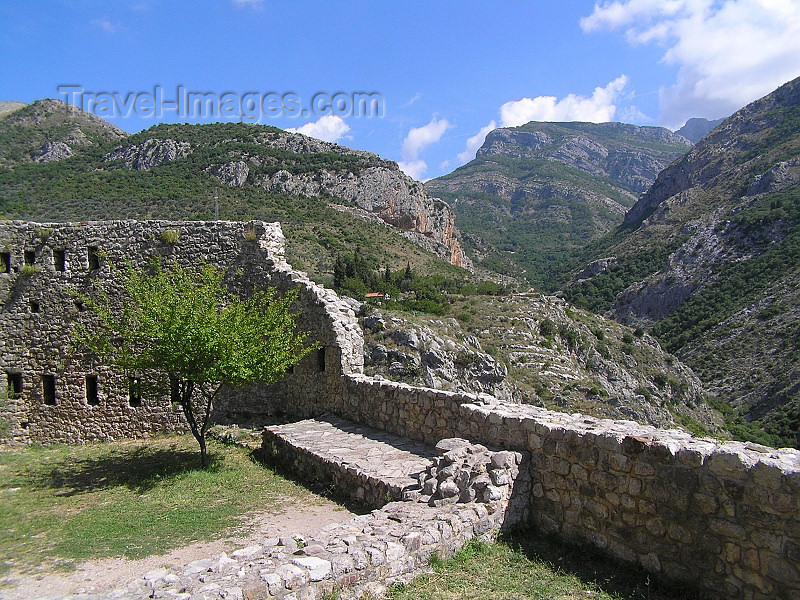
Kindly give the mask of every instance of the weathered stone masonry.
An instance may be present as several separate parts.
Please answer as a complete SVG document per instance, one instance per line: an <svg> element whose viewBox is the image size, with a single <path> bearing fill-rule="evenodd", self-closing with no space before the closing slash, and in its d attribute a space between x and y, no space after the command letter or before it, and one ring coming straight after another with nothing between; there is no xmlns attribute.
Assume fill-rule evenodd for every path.
<svg viewBox="0 0 800 600"><path fill-rule="evenodd" d="M296 307L302 312L301 323L323 347L310 355L289 376L288 390L297 389L309 397L322 397L333 374L362 371L363 355L351 338L362 339L351 310L337 300L334 293L311 282L304 274L292 270L284 259L284 239L279 225L260 222L241 223L219 222L110 221L73 224L43 224L20 222L0 222L0 243L6 272L0 274L0 295L2 299L0 351L3 391L22 385L18 395L13 394L4 413L12 425L11 437L17 441L73 442L143 436L156 432L183 430L186 425L180 409L170 403L168 382L144 385L145 398L130 398L129 377L148 377L144 374L118 373L75 351L71 332L76 323L91 324L92 315L79 301L80 294L93 294L98 283L110 291L112 301L118 299L120 287L111 266L122 268L128 261L136 268L145 268L155 256L187 266L206 263L226 269L226 285L244 295L256 287L301 288ZM218 405L218 420L256 418L269 406L268 413L291 408L291 402L266 402L271 392L262 388L242 390L231 388ZM292 398L277 386L276 398ZM171 235L163 232L177 232L177 241L169 244Z"/></svg>
<svg viewBox="0 0 800 600"><path fill-rule="evenodd" d="M283 259L280 228L265 223L222 223L112 222L72 225L0 224L0 242L5 245L3 260L10 259L12 273L0 276L3 309L2 368L9 374L22 373L22 397L12 405L19 439L75 441L135 435L183 427L167 398L159 402L145 398L140 407L129 407L126 378L76 359L64 360L69 323L86 315L76 308L68 290L85 290L93 279L110 277L105 260L145 263L148 256L164 254L186 263L205 261L230 269L229 285L243 290L262 285L302 285L299 303L305 324L325 346L324 356L310 356L280 383L232 394L218 416L232 420L278 413L307 417L329 412L349 420L432 445L444 438L462 437L491 446L530 453L530 493L525 510L532 524L570 540L587 542L623 560L638 563L655 574L704 589L721 598L800 598L800 452L694 438L679 430L664 431L630 422L596 419L501 403L493 398L418 388L362 375L363 340L354 313L333 294L290 269ZM100 404L90 407L85 397L84 374L97 374ZM42 374L56 376L56 406L44 404ZM89 271L87 247L97 247L108 253L98 269ZM24 263L26 250L42 270L27 277L13 270ZM169 229L181 232L178 243L170 247L159 235ZM66 271L54 269L57 250L65 250Z"/></svg>

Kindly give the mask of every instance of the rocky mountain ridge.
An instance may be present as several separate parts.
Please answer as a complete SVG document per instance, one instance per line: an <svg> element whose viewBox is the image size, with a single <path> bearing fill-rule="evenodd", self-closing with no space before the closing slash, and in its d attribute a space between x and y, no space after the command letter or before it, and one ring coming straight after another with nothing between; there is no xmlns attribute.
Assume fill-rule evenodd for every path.
<svg viewBox="0 0 800 600"><path fill-rule="evenodd" d="M255 209L264 217L285 220L284 215L298 212L284 200L279 200L280 210L262 211L263 202L274 205L276 198L295 198L310 211L345 206L360 209L333 217L339 223L358 218L374 228L373 215L423 250L390 260L399 268L407 262L430 262L423 256L429 252L452 265L469 269L472 265L462 250L452 211L446 204L429 196L421 185L403 174L395 163L371 154L266 126L241 124L160 125L131 136L95 117L55 100L44 100L16 110L0 120L0 176L8 184L0 197L1 212L15 218L76 219L124 217L211 218L221 208L229 218L252 216ZM316 272L329 269L334 257L302 265ZM54 165L43 180L32 163ZM321 240L329 246L342 246L340 242ZM393 234L382 230L381 239ZM214 190L220 184L230 191ZM304 228L314 225L306 222L297 225ZM382 264L387 258L374 257ZM68 184L58 184L62 176ZM319 207L309 206L312 199Z"/></svg>
<svg viewBox="0 0 800 600"><path fill-rule="evenodd" d="M272 130L225 141L252 144L287 154L310 155L342 155L353 159L347 168L333 169L321 167L310 171L281 168L280 156L266 155L246 146L228 151L221 162L216 161L201 167L224 184L236 188L255 186L274 193L325 199L357 207L380 218L384 222L408 234L408 238L455 266L471 269L471 263L462 251L452 212L447 204L429 196L423 186L400 171L397 164L370 153L358 151L298 134ZM145 139L138 143L122 146L105 156L107 161L123 161L128 168L148 171L163 164L187 157L195 149L189 141L173 139L163 132L157 137L147 137L145 131L137 137Z"/></svg>
<svg viewBox="0 0 800 600"><path fill-rule="evenodd" d="M726 119L723 118L712 120L702 118L690 118L681 128L675 131L675 134L680 135L695 144L697 143Z"/></svg>
<svg viewBox="0 0 800 600"><path fill-rule="evenodd" d="M663 128L641 127L619 123L532 123L518 127L497 129L489 133L474 160L450 174L427 182L425 188L449 202L456 214L459 227L472 241L468 251L479 265L526 279L545 290L557 289L559 278L566 273L574 252L618 225L638 194L646 189L661 169L692 146L687 140Z"/></svg>
<svg viewBox="0 0 800 600"><path fill-rule="evenodd" d="M695 369L708 388L748 420L757 422L772 438L767 443L800 445L800 355L797 351L800 312L797 307L800 261L800 78L740 110L718 126L685 155L664 170L626 216L622 228L598 247L602 258L566 291L569 298L597 309L607 308L616 319L634 326L651 327L664 344Z"/></svg>

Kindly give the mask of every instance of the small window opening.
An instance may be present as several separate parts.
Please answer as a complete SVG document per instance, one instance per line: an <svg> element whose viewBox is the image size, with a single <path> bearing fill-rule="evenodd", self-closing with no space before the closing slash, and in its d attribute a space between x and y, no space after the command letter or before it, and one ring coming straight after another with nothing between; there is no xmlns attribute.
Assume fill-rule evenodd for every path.
<svg viewBox="0 0 800 600"><path fill-rule="evenodd" d="M84 302L80 299L76 299L74 302L75 308L80 312L82 312L86 310L86 306Z"/></svg>
<svg viewBox="0 0 800 600"><path fill-rule="evenodd" d="M16 372L7 372L7 393L9 398L17 398L21 396L23 388L22 373Z"/></svg>
<svg viewBox="0 0 800 600"><path fill-rule="evenodd" d="M87 250L87 254L88 260L89 270L95 270L100 268L100 258L99 251L98 247L94 246L90 246Z"/></svg>
<svg viewBox="0 0 800 600"><path fill-rule="evenodd" d="M57 249L53 251L54 270L60 272L64 272L66 269L66 259L65 250L61 249Z"/></svg>
<svg viewBox="0 0 800 600"><path fill-rule="evenodd" d="M42 392L44 405L56 405L56 381L54 375L44 374L46 375L42 375Z"/></svg>
<svg viewBox="0 0 800 600"><path fill-rule="evenodd" d="M35 251L31 250L24 250L24 264L30 266L34 265L36 257L35 255Z"/></svg>
<svg viewBox="0 0 800 600"><path fill-rule="evenodd" d="M175 377L170 377L170 399L171 403L176 404L180 404L181 400L180 385L179 380Z"/></svg>
<svg viewBox="0 0 800 600"><path fill-rule="evenodd" d="M325 372L326 367L325 352L324 346L317 351L317 363L319 372Z"/></svg>
<svg viewBox="0 0 800 600"><path fill-rule="evenodd" d="M290 365L292 366L289 366L286 372L286 373L291 375L292 374L294 373L294 365Z"/></svg>
<svg viewBox="0 0 800 600"><path fill-rule="evenodd" d="M142 404L142 389L140 377L128 377L128 396L129 406L134 407L140 407Z"/></svg>
<svg viewBox="0 0 800 600"><path fill-rule="evenodd" d="M20 422L20 427L24 430L28 429L29 425L29 422L27 421L24 421Z"/></svg>
<svg viewBox="0 0 800 600"><path fill-rule="evenodd" d="M0 272L5 273L11 273L11 252L0 252Z"/></svg>
<svg viewBox="0 0 800 600"><path fill-rule="evenodd" d="M39 302L35 301L31 301L30 304L30 312L33 313L39 313L40 311L40 306Z"/></svg>
<svg viewBox="0 0 800 600"><path fill-rule="evenodd" d="M98 385L98 379L96 375L87 375L85 378L85 391L87 404L94 406L99 404Z"/></svg>

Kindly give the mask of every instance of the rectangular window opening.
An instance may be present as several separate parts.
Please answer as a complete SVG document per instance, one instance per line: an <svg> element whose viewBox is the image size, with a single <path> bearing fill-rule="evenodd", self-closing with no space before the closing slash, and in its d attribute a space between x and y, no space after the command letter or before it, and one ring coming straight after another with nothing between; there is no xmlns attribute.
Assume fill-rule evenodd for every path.
<svg viewBox="0 0 800 600"><path fill-rule="evenodd" d="M0 272L5 273L11 273L11 252L0 252Z"/></svg>
<svg viewBox="0 0 800 600"><path fill-rule="evenodd" d="M180 404L181 400L180 384L179 380L175 377L170 376L169 380L170 386L170 400L172 404Z"/></svg>
<svg viewBox="0 0 800 600"><path fill-rule="evenodd" d="M55 271L62 272L66 272L66 257L65 250L61 249L53 250L53 255L54 267Z"/></svg>
<svg viewBox="0 0 800 600"><path fill-rule="evenodd" d="M46 375L42 375L42 395L44 404L49 405L56 405L56 380L54 375L44 374Z"/></svg>
<svg viewBox="0 0 800 600"><path fill-rule="evenodd" d="M7 393L9 398L19 398L22 394L23 386L22 373L16 372L7 372Z"/></svg>
<svg viewBox="0 0 800 600"><path fill-rule="evenodd" d="M87 404L91 406L99 405L98 384L98 377L95 375L86 375L85 380L85 391Z"/></svg>
<svg viewBox="0 0 800 600"><path fill-rule="evenodd" d="M128 377L128 398L129 406L134 407L140 407L142 404L142 396L141 381L139 377Z"/></svg>
<svg viewBox="0 0 800 600"><path fill-rule="evenodd" d="M35 251L31 250L24 250L24 264L30 266L34 266L36 257Z"/></svg>
<svg viewBox="0 0 800 600"><path fill-rule="evenodd" d="M39 313L40 311L40 303L36 301L31 301L30 304L30 312L33 313Z"/></svg>
<svg viewBox="0 0 800 600"><path fill-rule="evenodd" d="M94 246L87 247L87 256L88 260L89 270L95 270L100 268L100 258L99 251L98 247Z"/></svg>
<svg viewBox="0 0 800 600"><path fill-rule="evenodd" d="M317 363L319 372L325 372L326 366L325 348L324 347L317 350Z"/></svg>

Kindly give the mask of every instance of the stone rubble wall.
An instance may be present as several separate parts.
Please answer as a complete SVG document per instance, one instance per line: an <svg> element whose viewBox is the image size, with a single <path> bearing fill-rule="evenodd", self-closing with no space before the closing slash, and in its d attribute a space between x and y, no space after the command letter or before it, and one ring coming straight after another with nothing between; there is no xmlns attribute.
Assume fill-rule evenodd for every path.
<svg viewBox="0 0 800 600"><path fill-rule="evenodd" d="M451 556L473 538L491 541L501 527L505 512L502 501L488 503L451 504L435 507L419 502L394 502L347 522L330 525L307 537L297 536L267 539L260 544L190 563L180 571L163 568L154 570L122 587L100 594L69 596L94 600L157 598L181 600L260 599L305 600L320 599L337 592L342 600L364 597L365 592L379 598L391 583L408 581L429 570L429 561L433 553L443 558Z"/></svg>
<svg viewBox="0 0 800 600"><path fill-rule="evenodd" d="M345 418L432 445L444 438L460 437L492 446L530 453L531 492L524 507L524 518L541 530L557 533L565 539L592 545L623 561L639 564L657 576L695 586L721 598L748 598L759 599L800 597L800 452L792 449L772 449L755 444L694 438L681 430L663 430L629 421L615 421L549 411L528 405L503 404L490 397L420 388L356 374L343 377L343 388L325 404L327 409Z"/></svg>
<svg viewBox="0 0 800 600"><path fill-rule="evenodd" d="M168 383L149 374L141 374L145 384L141 406L130 406L128 391L129 374L118 372L79 351L73 341L72 329L79 323L91 328L94 316L80 304L80 295L93 296L101 285L114 303L118 303L122 292L118 276L110 265L122 270L128 261L135 268L146 268L154 257L187 267L209 264L226 270L225 285L244 296L256 288L276 287L281 291L300 287L295 307L301 314L298 322L322 348L310 354L278 384L244 389L228 388L220 399L215 417L219 422L262 421L277 412L293 410L297 397L317 402L341 373L360 373L363 369L363 337L352 309L332 292L310 281L305 274L292 270L284 258L285 241L278 223L232 222L109 221L76 223L37 223L0 221L0 251L12 268L0 274L0 330L0 393L6 394L10 374L22 377L22 394L0 405L0 417L11 426L6 438L14 442L81 442L143 436L187 429L181 410L170 402ZM47 403L42 378L45 374L55 378L55 404ZM97 402L86 399L86 376L97 376ZM96 248L100 256L98 268L90 268L89 248ZM59 261L59 253L64 257L63 271Z"/></svg>

